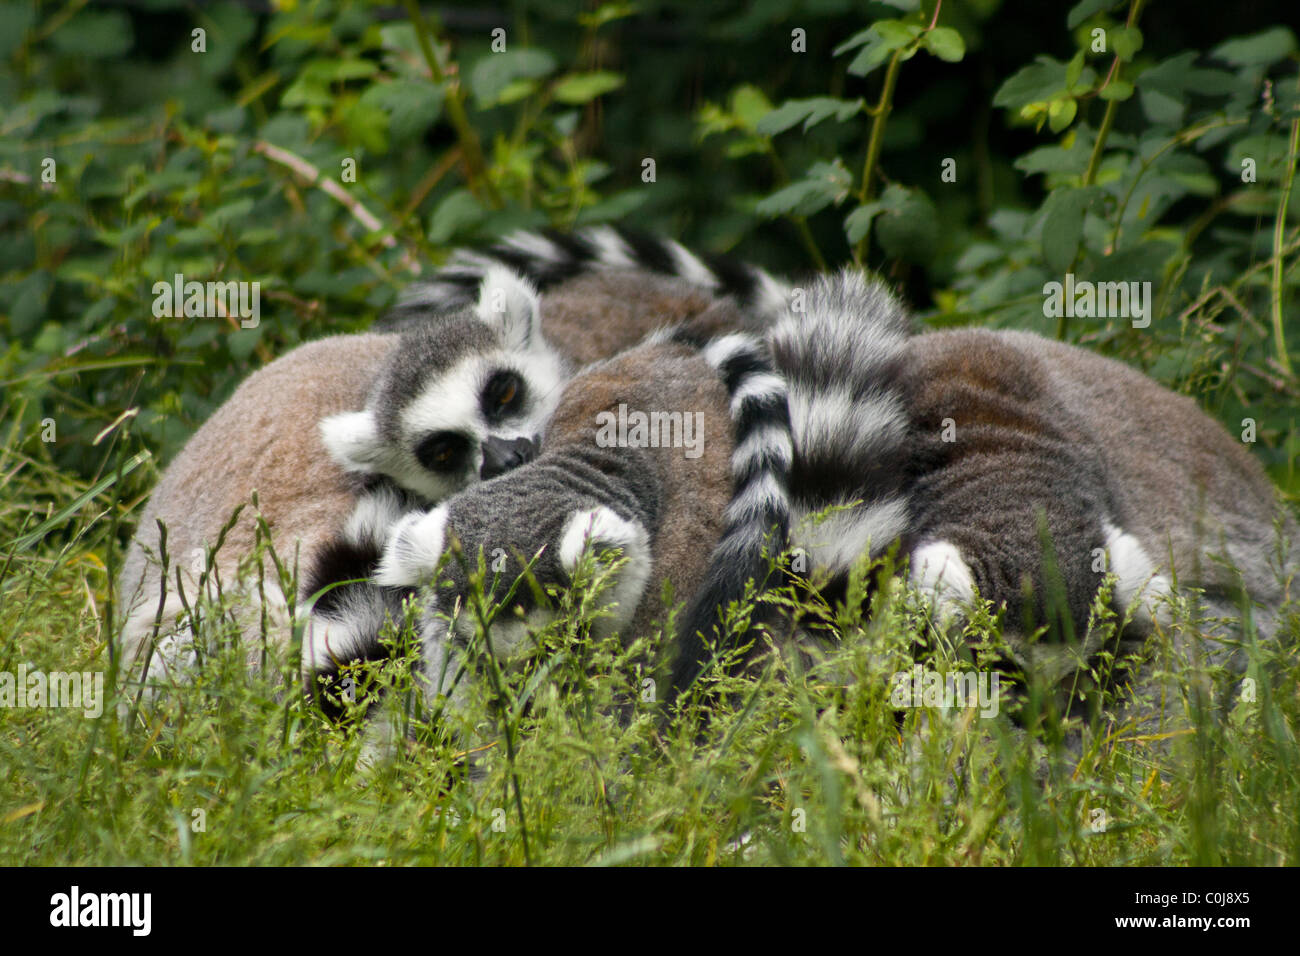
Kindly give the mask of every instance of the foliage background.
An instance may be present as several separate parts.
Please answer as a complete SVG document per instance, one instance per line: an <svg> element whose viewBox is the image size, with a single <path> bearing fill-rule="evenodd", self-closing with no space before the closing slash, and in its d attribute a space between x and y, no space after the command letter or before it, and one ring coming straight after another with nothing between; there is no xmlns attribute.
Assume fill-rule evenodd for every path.
<svg viewBox="0 0 1300 956"><path fill-rule="evenodd" d="M517 227L622 221L793 275L859 261L896 282L930 327L975 324L1032 329L1120 357L1195 398L1237 434L1248 417L1258 425L1254 449L1287 495L1300 496L1299 381L1293 370L1300 201L1292 188L1300 118L1292 0L1189 5L1164 0L1057 4L1025 0L851 1L436 3L419 14L414 4L149 0L0 2L0 522L1 668L54 632L47 662L101 653L112 563L161 467L248 372L306 339L368 327L412 275L460 244L483 242ZM1219 763L1198 764L1182 790L1139 789L1143 823L1109 859L1296 861L1300 832L1285 795L1298 793L1295 739L1281 722ZM926 830L924 801L911 804L918 824L872 851L912 847L924 862L970 859L1007 813L1023 812L1023 840L1000 844L998 861L1094 860L1065 820L1078 815L1083 784L1071 784L1059 818L994 791L976 793L965 836ZM115 741L111 764L91 763L70 731L21 788L20 760L5 761L14 792L61 793L60 762L84 760L121 798L118 820L145 817L193 785L176 767L129 793L117 776L134 766ZM1150 329L1133 329L1123 320L1045 318L1041 287L1071 270L1082 280L1152 281L1158 306ZM152 285L174 276L261 282L263 317L255 330L226 319L154 319ZM256 790L240 730L224 726L218 754L203 727L174 751L222 769L228 794ZM135 863L150 852L77 831L87 820L51 819L28 846L115 846L106 858ZM828 782L846 765L810 724L771 747L820 755L809 773ZM245 820L249 855L294 860L331 843L326 828L263 845ZM426 836L431 817L415 806L413 820L374 837L375 846ZM716 836L677 848L687 861L718 853ZM1242 790L1234 773L1267 764L1279 769ZM892 718L872 703L873 728L852 739L877 739ZM717 808L702 796L690 805L706 828ZM657 785L665 807L681 801L672 778ZM281 775L285 807L304 799ZM813 706L771 694L770 708ZM77 816L78 799L43 801ZM356 183L340 181L345 160L356 161ZM490 49L495 29L505 30L505 52ZM1255 181L1243 181L1243 159L1255 162ZM678 767L686 789L704 778ZM481 860L481 845L453 847ZM178 823L180 859L191 851ZM163 840L171 818L153 821Z"/></svg>

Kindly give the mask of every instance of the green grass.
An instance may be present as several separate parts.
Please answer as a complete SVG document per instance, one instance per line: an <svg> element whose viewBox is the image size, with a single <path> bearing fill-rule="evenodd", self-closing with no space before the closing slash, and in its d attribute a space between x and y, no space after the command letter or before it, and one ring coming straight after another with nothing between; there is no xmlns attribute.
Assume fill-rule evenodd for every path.
<svg viewBox="0 0 1300 956"><path fill-rule="evenodd" d="M970 665L960 648L994 641L995 621L977 617L960 640L938 639L905 589L887 583L876 592L869 615L840 614L843 642L830 649L764 654L748 673L715 683L703 724L698 709L674 719L642 697L653 640L630 647L585 637L589 588L567 598L561 619L538 637L544 653L475 689L468 709L402 757L359 768L364 737L353 722L329 726L293 687L295 669L282 663L252 675L229 644L207 658L201 676L124 723L111 700L97 720L72 710L0 708L0 864L865 864L940 865L1295 864L1300 861L1300 751L1294 730L1300 722L1300 613L1287 618L1288 650L1257 660L1258 699L1191 713L1191 731L1163 741L1103 735L1081 754L1062 743L1067 731L1047 706L1033 734L1003 716L980 720L967 710L897 709L890 702L891 674L911 667L917 641L926 664L939 670ZM7 544L0 565L0 670L110 670L104 619L117 504L109 488L40 542L21 550ZM12 442L6 449L0 539L10 543L86 489L39 464L39 448ZM400 667L370 665L357 683L401 684ZM885 565L863 571L890 582ZM1199 676L1183 670L1184 687Z"/></svg>

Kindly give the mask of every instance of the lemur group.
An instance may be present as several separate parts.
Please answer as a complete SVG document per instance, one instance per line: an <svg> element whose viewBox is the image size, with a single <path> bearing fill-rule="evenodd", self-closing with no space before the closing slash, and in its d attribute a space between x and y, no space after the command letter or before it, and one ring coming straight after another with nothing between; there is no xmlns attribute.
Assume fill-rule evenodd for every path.
<svg viewBox="0 0 1300 956"><path fill-rule="evenodd" d="M630 639L674 624L656 664L671 700L725 660L764 654L781 641L799 642L810 628L760 601L764 588L805 588L830 605L862 591L845 585L872 558L888 553L937 628L959 628L980 601L999 612L1012 666L1028 667L1055 642L1083 643L1101 587L1122 624L1117 640L1136 654L1157 631L1230 674L1246 667L1245 635L1272 640L1300 558L1298 526L1252 454L1195 404L1119 361L1029 332L975 328L924 332L884 282L856 269L789 282L752 266L623 229L600 227L569 233L520 232L488 248L461 251L410 289L374 332L332 336L301 346L248 377L168 467L143 514L123 567L118 648L130 681L182 682L203 657L192 609L220 586L254 659L267 634L286 647L297 629L307 687L322 687L351 663L392 653L384 628L415 618L414 686L433 711L460 704L483 675L486 642L499 662L525 657L554 606L544 593L569 586L579 566L608 568L592 629ZM660 431L601 441L601 422L630 409L661 425L690 415L704 439L688 456ZM301 569L288 593L251 578L268 530L276 551ZM485 628L467 601L479 567L489 568L487 587L514 605ZM760 602L746 629L725 611L742 599ZM541 587L510 587L526 569ZM1142 699L1140 666L1129 694Z"/></svg>

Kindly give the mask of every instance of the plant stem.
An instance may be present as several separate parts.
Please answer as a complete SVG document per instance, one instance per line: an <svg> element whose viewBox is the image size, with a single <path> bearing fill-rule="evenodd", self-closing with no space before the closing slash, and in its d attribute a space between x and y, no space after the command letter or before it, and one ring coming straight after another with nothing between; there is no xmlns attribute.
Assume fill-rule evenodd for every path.
<svg viewBox="0 0 1300 956"><path fill-rule="evenodd" d="M1106 141L1112 128L1120 103L1119 99L1110 99L1107 104L1082 181L1082 186L1086 187L1094 185L1099 169ZM1119 80L1122 69L1122 63L1117 52L1101 88ZM1144 0L1132 0L1125 27L1133 27L1139 17ZM1056 339L1064 341L1068 333L1068 318L1063 311L1057 322ZM1073 272L1082 251L1081 245L1070 266L1069 272Z"/></svg>
<svg viewBox="0 0 1300 956"><path fill-rule="evenodd" d="M458 81L448 81L436 57L430 37L432 31L420 8L417 0L406 0L406 6L423 55L434 82L444 86L445 99L444 104L448 118L456 133L464 161L469 186L474 192L483 191L493 208L501 208L502 204L500 196L486 174L486 166L480 140L468 120L464 105L463 92Z"/></svg>
<svg viewBox="0 0 1300 956"><path fill-rule="evenodd" d="M1108 101L1083 180L1083 186L1093 185L1098 171L1103 150L1120 104L1119 99L1112 99ZM1144 0L1133 0L1126 23L1126 27L1133 27L1139 17ZM1117 53L1104 85L1118 80L1123 67Z"/></svg>
<svg viewBox="0 0 1300 956"><path fill-rule="evenodd" d="M510 778L516 809L519 819L525 863L528 867L533 865L529 836L516 763L516 747L511 702L506 695L499 666L492 643L490 629L491 621L488 615L480 582L474 589L472 595L475 614L482 632L488 661L488 672L503 720L502 720Z"/></svg>
<svg viewBox="0 0 1300 956"><path fill-rule="evenodd" d="M1272 325L1275 348L1279 365L1289 378L1294 374L1286 345L1282 313L1282 282L1284 267L1283 242L1287 211L1296 170L1297 152L1300 145L1300 117L1292 121L1286 176L1283 180L1275 222L1273 241L1273 272L1271 286Z"/></svg>
<svg viewBox="0 0 1300 956"><path fill-rule="evenodd" d="M870 201L874 193L873 181L875 168L878 161L883 141L883 133L888 115L892 109L892 101L902 60L902 50L894 52L887 68L881 95L872 113L873 117L872 124L859 192L859 202L864 203ZM870 235L869 231L859 242L854 251L854 260L860 264L863 260L869 247L869 239Z"/></svg>
<svg viewBox="0 0 1300 956"><path fill-rule="evenodd" d="M1113 124L1119 100L1109 100L1107 105L1082 182L1083 186L1089 186L1094 184L1099 167L1103 148Z"/></svg>
<svg viewBox="0 0 1300 956"><path fill-rule="evenodd" d="M1181 130L1160 147L1155 154L1141 161L1139 171L1126 191L1118 209L1114 236L1111 242L1112 250L1119 251L1124 216L1137 186L1155 164L1157 160L1173 147L1189 145L1208 132L1228 126L1240 125L1246 122L1245 118L1230 120L1218 120L1202 126ZM1184 236L1184 248L1189 249L1195 236L1193 230L1189 229L1188 234Z"/></svg>

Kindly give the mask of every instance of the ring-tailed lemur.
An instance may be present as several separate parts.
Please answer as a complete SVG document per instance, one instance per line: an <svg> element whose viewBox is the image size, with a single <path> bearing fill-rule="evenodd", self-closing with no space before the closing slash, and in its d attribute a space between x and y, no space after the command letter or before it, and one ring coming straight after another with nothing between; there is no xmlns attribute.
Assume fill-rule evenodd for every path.
<svg viewBox="0 0 1300 956"><path fill-rule="evenodd" d="M273 534L273 545L288 568L313 556L348 518L360 492L356 478L339 469L320 441L320 417L362 407L376 375L398 340L397 335L336 335L303 345L248 377L196 432L160 478L141 517L118 577L118 604L124 615L116 638L125 677L139 678L145 657L152 677L173 673L188 662L188 612L204 593L241 588L235 606L249 648L255 647L263 606L270 612L272 633L287 644L290 625L286 609L296 596L283 594L275 573L263 575L246 565L258 551L259 527L249 497L256 491L258 511ZM221 538L222 548L209 560L207 553ZM242 508L235 523L227 528L234 512Z"/></svg>
<svg viewBox="0 0 1300 956"><path fill-rule="evenodd" d="M155 677L187 662L184 619L201 592L221 586L243 592L235 610L248 643L260 631L262 604L269 603L273 638L287 643L289 605L307 594L282 595L278 583L253 583L247 563L257 549L258 523L249 507L227 528L232 513L257 491L259 511L281 556L292 566L295 553L304 566L311 563L322 546L347 521L365 484L348 472L385 465L368 459L365 422L348 415L366 407L381 373L410 367L395 351L403 347L401 335L336 336L304 345L249 377L192 438L164 474L146 508L125 559L118 586L123 617L116 639L128 674L159 639L149 670ZM597 272L557 283L554 271L542 276L541 341L518 315L489 312L481 330L472 323L487 267L478 270L472 282L457 281L458 258L430 284L420 302L398 310L417 347L427 350L440 340L452 351L460 348L440 323L452 312L455 324L499 355L502 343L484 337L494 326L519 332L527 350L540 351L546 341L560 357L533 356L546 374L614 355L662 327L686 321L719 334L745 325L770 321L780 300L779 283L757 270L715 259L710 267L672 243L658 247L678 265L651 275L633 268L642 240L604 228L588 233L582 244L602 265ZM468 413L465 430L476 435L487 431L483 401L498 371L519 373L529 367L510 358L500 370L477 366L484 379L468 394L448 397ZM444 477L415 471L404 456L393 466L426 499L448 485ZM341 468L322 443L319 420L336 416L332 450L354 467ZM168 574L163 580L158 522L167 526ZM510 404L509 383L496 379L494 397ZM523 380L524 390L547 397L548 384ZM473 481L483 470L471 471L468 456L460 481ZM209 569L204 551L223 541ZM427 290L436 288L447 298L433 302ZM461 368L474 364L462 353ZM502 304L522 301L505 295Z"/></svg>
<svg viewBox="0 0 1300 956"><path fill-rule="evenodd" d="M1115 563L1131 569L1149 567L1169 577L1171 560L1181 584L1227 589L1216 555L1224 552L1235 564L1259 545L1258 554L1279 553L1262 545L1272 535L1272 490L1256 464L1214 423L1192 405L1121 365L1026 334L981 332L948 359L956 368L995 360L1006 345L1025 360L1026 374L1040 382L1042 395L1058 395L1082 422L1103 454L1105 473L1117 487L1131 525L1117 525L1105 538L1121 556ZM602 347L610 329L636 328L633 341L702 287L683 281L652 303L651 274L636 272L638 257L646 260L649 270L686 261L690 272L700 260L684 260L669 245L646 254L617 233L604 233L605 251L593 251L589 236L577 242L541 237L514 236L501 257L471 253L452 264L462 272L442 290L470 302L489 262L504 260L543 287L556 276L568 276L562 288L575 289L589 280L589 287L575 294L563 350L572 355ZM830 523L796 529L795 537L816 560L845 565L869 535L873 552L884 546L890 526L925 528L927 537L904 539L915 582L931 591L937 602L965 595L977 584L985 598L1013 600L1019 591L1005 567L984 570L970 565L980 553L998 554L997 530L986 530L962 547L938 536L944 530L924 515L944 515L948 493L998 481L996 473L948 485L931 481L932 498L917 518L911 465L907 484L896 493L888 490L897 473L882 467L887 489L860 480L871 493L839 535ZM831 454L804 479L835 471L868 476L877 459L901 452L910 463L913 441L897 437L900 421L910 435L913 400L946 374L941 363L930 376L915 374L906 389L890 378L901 354L904 368L921 368L945 332L905 340L891 333L866 357L886 375L867 420L869 441L853 443L871 455L835 457L835 442L825 443ZM1275 572L1262 560L1246 561L1241 572L1247 595L1266 604L1280 600ZM1157 409L1159 419L1179 422L1155 449L1141 438L1147 428L1134 408ZM770 286L737 267L743 281L727 284L728 270L715 269L702 288L763 289ZM628 305L649 302L634 318L645 325L592 321ZM959 395L940 421L979 426L980 422L966 415ZM602 306L587 298L612 283L623 283L626 295L605 294ZM790 397L798 417L812 423L811 405L802 414L797 387ZM980 404L996 427L999 401ZM843 421L847 405L839 397L840 412L822 417L825 422ZM1143 393L1142 403L1125 404L1126 387ZM980 455L965 455L970 473L977 471ZM422 315L428 304L417 302L403 313ZM759 295L759 302L771 304L784 296ZM958 425L956 445L972 431ZM816 370L818 359L808 351L809 367ZM980 518L996 515L996 509L984 508ZM826 306L833 325L837 307ZM546 323L547 338L559 341ZM1133 597L1132 580L1124 591ZM1001 395L994 385L989 398Z"/></svg>
<svg viewBox="0 0 1300 956"><path fill-rule="evenodd" d="M563 358L542 338L540 302L530 284L499 266L485 275L476 307L423 322L405 332L373 385L364 410L327 416L320 425L326 448L346 471L381 474L431 503L441 501L475 481L500 474L530 457L570 372Z"/></svg>
<svg viewBox="0 0 1300 956"><path fill-rule="evenodd" d="M328 449L345 470L381 473L433 503L441 500L478 477L489 478L531 458L564 380L573 372L572 362L547 341L569 330L544 323L533 286L547 290L578 273L601 275L615 283L630 267L650 268L677 284L668 288L688 304L692 298L679 283L735 304L738 309L700 308L689 320L701 333L731 331L737 319L757 332L767 328L785 309L785 287L763 271L714 256L707 263L674 242L653 239L601 226L576 235L517 233L480 254L461 250L429 280L409 286L390 318L405 327L404 338L377 381L364 410L325 419L321 425ZM612 323L588 310L587 338L608 338L588 360L608 357L627 345L629 330L639 325L646 332L684 320L681 300L658 314L653 308L665 293L643 281L635 292L640 321ZM513 270L527 266L526 280Z"/></svg>
<svg viewBox="0 0 1300 956"><path fill-rule="evenodd" d="M1135 622L1138 633L1151 625L1151 609L1176 578L1183 589L1204 589L1210 608L1230 609L1240 591L1256 605L1262 629L1271 628L1286 576L1300 564L1296 527L1258 464L1188 397L1176 395L1119 362L1025 332L978 330L912 335L906 311L881 285L848 275L813 282L804 311L789 309L770 336L777 372L788 379L794 438L792 544L806 554L822 580L840 578L862 553L876 554L901 538L913 581L942 611L953 612L975 593L1011 609L1009 625L1031 631L1062 598L1075 632L1080 633L1103 566L1119 577L1117 603L1126 608L1146 593ZM506 254L512 267L529 278L602 272L609 264L586 243L517 235ZM464 256L457 283L470 284L497 252ZM700 645L695 638L678 665L678 679L688 678L698 664ZM650 252L643 266L651 271L673 261L671 254ZM1047 575L1042 530L1053 544L1055 569ZM846 504L818 523L809 517L836 502ZM705 627L708 615L695 615L692 622Z"/></svg>
<svg viewBox="0 0 1300 956"><path fill-rule="evenodd" d="M673 242L602 228L572 234L520 233L482 251L458 252L433 282L415 284L404 295L405 304L396 311L398 318L418 315L427 302L461 301L493 269L504 263L540 286L576 276L625 274L629 266L646 272L685 276L757 313L749 328L768 336L777 356L777 373L792 377L791 403L798 454L783 467L796 469L792 486L797 542L823 567L842 574L873 540L890 542L906 528L906 507L897 492L907 419L892 380L911 323L906 311L881 284L849 272L818 288L835 297L834 307L807 312L791 310L789 286L759 270L720 260L704 261ZM773 484L772 462L758 461L746 472L738 472L737 500L730 507L737 520L721 543L703 596L742 593L743 582L766 571L765 549L778 553L792 522L786 489ZM703 660L703 644L695 631L711 631L719 613L716 605L691 608L672 685L688 683ZM813 531L807 517L830 507L837 510ZM414 395L419 386L411 382L405 394Z"/></svg>
<svg viewBox="0 0 1300 956"><path fill-rule="evenodd" d="M428 512L409 512L405 502L383 490L362 501L348 527L322 554L327 556L311 574L309 588L319 591L336 582L354 580L324 593L313 617L316 678L328 682L350 659L383 657L378 635L386 615L398 618L402 599L417 586L437 582L422 611L421 668L429 698L448 693L465 666L465 651L476 630L471 614L463 612L449 631L442 617L462 604L471 585L460 562L443 560L454 540L471 568L481 551L504 558L499 579L507 588L523 570L518 561L535 559L530 572L541 585L567 586L586 545L620 550L626 559L613 588L611 615L602 626L628 634L648 631L661 611L658 588L646 588L650 579L670 581L677 596L694 594L716 560L708 550L742 524L767 521L764 514L753 514L733 489L761 470L771 476L762 480L784 490L791 458L784 385L772 372L760 341L744 334L730 334L701 346L691 330L678 330L583 371L565 390L538 458L506 475L476 485ZM702 454L694 457L662 440L613 447L599 438L601 415L617 416L621 409L652 411L681 422L693 415L709 436L697 435ZM492 626L493 653L506 658L522 644L527 627L500 616ZM536 609L533 591L521 587L512 601L529 612ZM708 607L734 596L723 594L704 603Z"/></svg>

